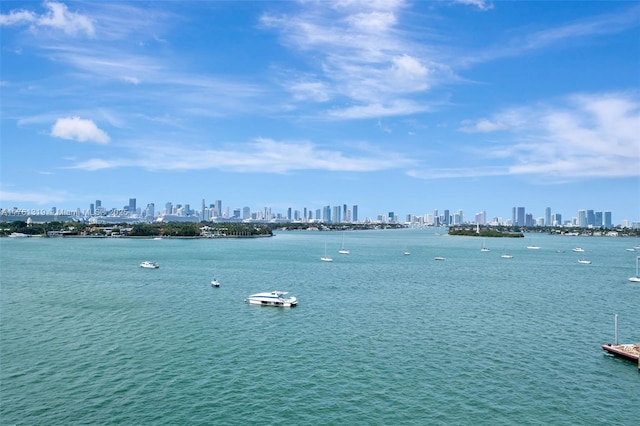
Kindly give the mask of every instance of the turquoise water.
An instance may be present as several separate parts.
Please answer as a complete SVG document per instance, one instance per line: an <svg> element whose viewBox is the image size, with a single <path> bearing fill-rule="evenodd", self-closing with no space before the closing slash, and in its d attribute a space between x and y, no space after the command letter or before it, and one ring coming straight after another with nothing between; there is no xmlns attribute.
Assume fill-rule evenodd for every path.
<svg viewBox="0 0 640 426"><path fill-rule="evenodd" d="M338 254L344 234L328 232L279 232L275 237L249 240L0 239L1 280L0 293L0 423L4 425L147 424L443 425L599 424L604 420L612 424L634 423L640 414L640 375L635 364L606 355L599 345L613 340L613 316L618 313L621 343L640 342L640 285L627 281L635 272L635 253L624 250L637 244L632 238L531 236L521 239L485 239L490 252L479 252L483 242L478 238L437 235L435 230L347 231L343 238L350 255ZM282 289L299 298L299 307L288 309L251 306L243 301L251 293ZM575 246L583 247L591 265L578 264ZM140 269L143 259L160 262L160 270ZM326 242L333 263L320 262ZM209 285L214 273L221 282L220 289ZM502 259L499 255L508 251L514 259ZM541 250L526 250L529 244L539 245ZM434 256L445 256L447 261L434 261Z"/></svg>

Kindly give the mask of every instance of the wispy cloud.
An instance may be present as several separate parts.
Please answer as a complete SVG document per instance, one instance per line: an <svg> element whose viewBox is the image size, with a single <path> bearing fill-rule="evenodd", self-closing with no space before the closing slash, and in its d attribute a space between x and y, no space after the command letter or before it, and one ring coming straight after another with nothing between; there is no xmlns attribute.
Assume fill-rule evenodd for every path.
<svg viewBox="0 0 640 426"><path fill-rule="evenodd" d="M493 117L463 121L460 131L467 133L492 134L490 145L474 152L488 161L500 163L488 166L468 167L461 169L448 169L412 170L410 176L429 179L457 177L473 177L503 175L536 175L542 179L640 176L640 98L637 92L625 93L577 94L560 99L556 102L519 107L497 113Z"/></svg>
<svg viewBox="0 0 640 426"><path fill-rule="evenodd" d="M56 191L28 192L19 191L21 192L0 190L0 203L6 206L6 202L32 203L40 205L43 205L62 202L68 199L68 193Z"/></svg>
<svg viewBox="0 0 640 426"><path fill-rule="evenodd" d="M523 34L518 36L513 36L509 39L503 40L497 45L465 55L461 55L455 62L460 66L467 66L477 63L486 62L506 57L520 56L536 50L552 47L556 48L569 41L610 34L620 33L640 25L640 6L635 5L620 11L593 16L561 25Z"/></svg>
<svg viewBox="0 0 640 426"><path fill-rule="evenodd" d="M127 167L143 168L149 170L173 170L177 171L215 169L237 172L284 173L302 170L312 170L368 172L411 166L414 161L401 154L390 152L379 152L365 147L356 154L348 154L339 150L323 148L309 142L285 142L262 138L243 145L234 144L234 149L212 149L155 143L153 149L137 146L138 153L132 152L124 158L95 158L78 162L68 168L90 171Z"/></svg>
<svg viewBox="0 0 640 426"><path fill-rule="evenodd" d="M423 47L412 42L409 36L398 28L402 11L409 6L404 1L371 2L349 1L334 1L336 2L303 3L304 7L297 13L286 15L264 14L261 19L262 26L278 31L285 46L301 52L312 53L311 57L318 58L317 62L308 64L316 74L307 73L302 81L288 81L285 85L287 90L297 93L311 77L322 90L321 102L333 101L353 104L347 107L334 107L327 111L328 117L344 119L377 117L388 115L402 115L425 111L412 98L428 91L434 83L444 79L450 79L453 74L449 67L424 54ZM412 105L409 109L398 105Z"/></svg>
<svg viewBox="0 0 640 426"><path fill-rule="evenodd" d="M488 10L493 8L493 3L489 1L483 0L453 0L453 3L456 3L466 5L474 6L479 9L485 11L483 10Z"/></svg>

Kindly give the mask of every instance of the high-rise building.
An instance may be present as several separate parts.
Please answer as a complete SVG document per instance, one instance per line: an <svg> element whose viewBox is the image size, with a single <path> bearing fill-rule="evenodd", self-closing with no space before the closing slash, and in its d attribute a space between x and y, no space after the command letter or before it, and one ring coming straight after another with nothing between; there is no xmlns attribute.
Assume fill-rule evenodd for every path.
<svg viewBox="0 0 640 426"><path fill-rule="evenodd" d="M334 206L333 209L332 223L340 223L342 222L341 211L341 207L339 206Z"/></svg>
<svg viewBox="0 0 640 426"><path fill-rule="evenodd" d="M444 226L448 226L451 224L450 219L451 221L450 214L450 213L448 209L445 209L444 212L443 224Z"/></svg>
<svg viewBox="0 0 640 426"><path fill-rule="evenodd" d="M595 212L595 217L594 226L598 228L602 227L603 225L603 212Z"/></svg>
<svg viewBox="0 0 640 426"><path fill-rule="evenodd" d="M515 222L517 226L525 226L525 219L526 221L525 212L525 207L518 207L517 210L517 215L516 222Z"/></svg>
<svg viewBox="0 0 640 426"><path fill-rule="evenodd" d="M612 227L612 213L609 211L605 211L604 214L604 227L608 229L611 229Z"/></svg>
<svg viewBox="0 0 640 426"><path fill-rule="evenodd" d="M358 205L353 205L352 216L352 221L354 222L358 222Z"/></svg>
<svg viewBox="0 0 640 426"><path fill-rule="evenodd" d="M544 226L552 226L551 215L551 209L552 208L548 207L545 209L545 213Z"/></svg>
<svg viewBox="0 0 640 426"><path fill-rule="evenodd" d="M130 198L129 200L128 211L131 213L136 213L137 208L136 205L136 198Z"/></svg>
<svg viewBox="0 0 640 426"><path fill-rule="evenodd" d="M155 216L155 207L154 203L149 203L146 208L144 216L153 220L153 219Z"/></svg>
<svg viewBox="0 0 640 426"><path fill-rule="evenodd" d="M593 227L595 224L595 215L594 210L587 210L586 215L587 222L587 226Z"/></svg>
<svg viewBox="0 0 640 426"><path fill-rule="evenodd" d="M323 212L322 219L325 223L331 223L331 206L326 206L323 208Z"/></svg>
<svg viewBox="0 0 640 426"><path fill-rule="evenodd" d="M250 208L251 207L246 206L244 208L243 206L243 210L242 217L244 221L244 219L248 219L251 217Z"/></svg>
<svg viewBox="0 0 640 426"><path fill-rule="evenodd" d="M582 228L586 228L587 226L587 214L586 210L578 210L578 218L577 225Z"/></svg>

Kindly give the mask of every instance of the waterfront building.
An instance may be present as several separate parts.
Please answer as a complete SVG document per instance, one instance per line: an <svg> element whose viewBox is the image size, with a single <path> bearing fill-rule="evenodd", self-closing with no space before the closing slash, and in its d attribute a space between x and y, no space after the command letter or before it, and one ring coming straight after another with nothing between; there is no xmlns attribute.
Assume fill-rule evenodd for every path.
<svg viewBox="0 0 640 426"><path fill-rule="evenodd" d="M358 222L358 205L353 205L352 212L352 221L354 222Z"/></svg>
<svg viewBox="0 0 640 426"><path fill-rule="evenodd" d="M613 227L612 224L612 213L609 211L605 211L604 214L604 226L606 229L610 229Z"/></svg>

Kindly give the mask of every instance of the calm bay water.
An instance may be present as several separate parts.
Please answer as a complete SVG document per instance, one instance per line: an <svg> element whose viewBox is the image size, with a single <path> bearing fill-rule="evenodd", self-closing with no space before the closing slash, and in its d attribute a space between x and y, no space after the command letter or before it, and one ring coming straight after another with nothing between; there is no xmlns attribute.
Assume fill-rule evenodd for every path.
<svg viewBox="0 0 640 426"><path fill-rule="evenodd" d="M281 232L272 238L246 240L48 239L0 239L0 424L82 424L185 424L408 425L447 424L473 425L634 423L640 417L640 375L635 364L606 355L599 345L613 340L613 315L619 313L621 343L640 342L640 285L627 281L635 272L635 253L624 250L639 244L632 238L528 236L524 239L485 239L489 253L480 252L482 239L437 235L435 230L404 230L344 232L344 243L352 254L338 255L343 233ZM282 289L299 298L299 307L286 309L251 306L243 302L250 293ZM575 246L583 247L591 265L578 264ZM143 259L160 262L160 270L147 270L138 266ZM326 242L333 263L320 262ZM220 289L209 285L214 273L221 282ZM434 256L445 256L447 261L434 261ZM505 251L515 258L501 259ZM525 249L533 243L541 250Z"/></svg>

